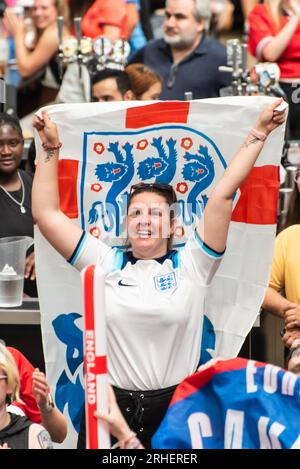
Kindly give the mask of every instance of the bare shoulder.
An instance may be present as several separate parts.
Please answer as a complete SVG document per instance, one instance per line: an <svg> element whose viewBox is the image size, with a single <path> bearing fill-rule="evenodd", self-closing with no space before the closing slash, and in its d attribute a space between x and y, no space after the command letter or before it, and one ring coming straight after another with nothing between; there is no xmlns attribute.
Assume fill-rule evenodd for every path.
<svg viewBox="0 0 300 469"><path fill-rule="evenodd" d="M57 25L55 24L51 24L45 29L40 38L41 39L49 41L49 40L53 43L57 44L58 46L58 32Z"/></svg>
<svg viewBox="0 0 300 469"><path fill-rule="evenodd" d="M29 449L53 449L53 444L50 436L48 432L43 426L39 424L34 423L30 426L29 431Z"/></svg>

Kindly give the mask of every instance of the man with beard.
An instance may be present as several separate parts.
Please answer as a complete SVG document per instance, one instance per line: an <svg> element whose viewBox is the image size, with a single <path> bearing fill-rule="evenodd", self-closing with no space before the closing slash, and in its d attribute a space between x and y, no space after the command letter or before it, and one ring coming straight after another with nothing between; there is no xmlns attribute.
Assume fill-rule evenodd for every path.
<svg viewBox="0 0 300 469"><path fill-rule="evenodd" d="M164 38L151 41L133 56L129 63L143 63L150 67L164 79L161 100L180 100L184 99L185 92L191 92L193 99L217 97L221 88L229 85L231 80L229 75L218 71L218 66L226 64L226 51L223 45L207 35L206 31L211 14L209 0L167 0L166 4L164 24Z"/></svg>

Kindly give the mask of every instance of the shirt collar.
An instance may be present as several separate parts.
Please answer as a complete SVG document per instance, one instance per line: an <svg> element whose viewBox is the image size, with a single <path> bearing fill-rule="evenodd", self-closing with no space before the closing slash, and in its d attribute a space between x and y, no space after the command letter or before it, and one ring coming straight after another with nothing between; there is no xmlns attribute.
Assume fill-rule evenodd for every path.
<svg viewBox="0 0 300 469"><path fill-rule="evenodd" d="M152 259L154 260L161 264L163 264L166 259L172 259L176 252L176 250L171 250L165 255L158 258ZM138 260L142 260L138 258L137 258L133 255L132 251L127 251L125 254L125 256L130 263L135 264Z"/></svg>

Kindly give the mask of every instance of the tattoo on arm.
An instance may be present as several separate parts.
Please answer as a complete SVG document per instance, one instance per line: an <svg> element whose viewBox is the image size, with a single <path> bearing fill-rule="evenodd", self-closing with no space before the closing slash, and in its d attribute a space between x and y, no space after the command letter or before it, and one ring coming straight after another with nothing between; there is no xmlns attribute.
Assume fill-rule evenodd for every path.
<svg viewBox="0 0 300 469"><path fill-rule="evenodd" d="M54 151L53 149L50 149L46 150L46 152L45 163L49 162L53 156L54 155Z"/></svg>
<svg viewBox="0 0 300 469"><path fill-rule="evenodd" d="M255 144L260 141L257 137L253 137L253 138L250 139L252 140L247 141L242 144L241 148L247 148L251 145Z"/></svg>

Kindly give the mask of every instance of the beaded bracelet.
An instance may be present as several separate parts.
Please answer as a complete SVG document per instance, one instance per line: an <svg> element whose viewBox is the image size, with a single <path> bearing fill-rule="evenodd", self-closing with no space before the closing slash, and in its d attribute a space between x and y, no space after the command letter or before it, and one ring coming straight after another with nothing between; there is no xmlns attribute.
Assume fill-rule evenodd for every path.
<svg viewBox="0 0 300 469"><path fill-rule="evenodd" d="M51 146L49 143L43 143L42 146L45 151L54 150L58 150L62 147L62 143L60 142L59 141L58 145L54 146L56 145Z"/></svg>

